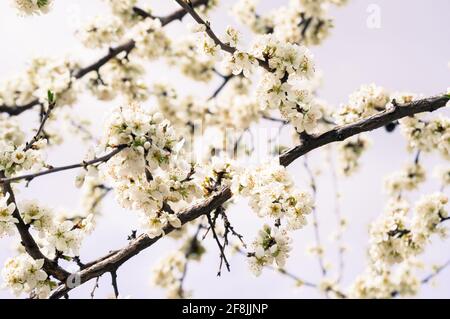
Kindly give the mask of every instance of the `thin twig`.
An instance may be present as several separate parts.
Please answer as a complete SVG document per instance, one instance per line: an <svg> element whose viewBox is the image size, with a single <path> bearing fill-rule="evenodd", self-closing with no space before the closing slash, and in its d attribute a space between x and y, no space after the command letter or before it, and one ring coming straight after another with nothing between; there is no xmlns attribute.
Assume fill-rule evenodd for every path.
<svg viewBox="0 0 450 319"><path fill-rule="evenodd" d="M51 101L49 104L47 111L43 113L42 119L38 129L36 133L31 140L27 143L26 144L24 148L24 152L32 148L35 143L40 139L40 135L43 133L44 127L46 123L49 118L51 113L55 106L55 102Z"/></svg>
<svg viewBox="0 0 450 319"><path fill-rule="evenodd" d="M230 271L230 266L225 254L224 249L224 247L220 241L217 234L215 230L215 224L211 218L211 214L207 214L207 218L211 231L219 249L220 253L220 260L219 269L217 275L217 276L221 276L221 272L223 264L224 262L228 271Z"/></svg>
<svg viewBox="0 0 450 319"><path fill-rule="evenodd" d="M63 166L58 167L54 167L40 172L22 175L14 177L6 178L7 177L0 178L0 184L13 182L21 180L25 180L30 181L37 177L38 177L63 171L79 168L85 168L89 166L97 164L106 162L113 157L125 149L128 145L118 145L114 150L107 154L89 161L84 161L80 163Z"/></svg>
<svg viewBox="0 0 450 319"><path fill-rule="evenodd" d="M112 283L111 281L111 283L113 287L115 298L118 299L119 295L119 291L117 281L117 272L118 271L114 270L110 272L111 276Z"/></svg>
<svg viewBox="0 0 450 319"><path fill-rule="evenodd" d="M326 276L327 272L324 263L323 252L323 248L320 233L317 211L316 207L314 206L312 211L313 221L313 226L316 245L319 250L317 253L318 262L322 273L322 276ZM317 197L317 188L315 178L313 173L310 168L308 164L308 158L306 155L304 158L304 167L309 177L310 181L310 186L312 190L313 194L313 200L315 204Z"/></svg>
<svg viewBox="0 0 450 319"><path fill-rule="evenodd" d="M95 293L97 289L99 286L99 281L100 277L101 276L97 277L94 285L92 291L91 289L90 297L91 295L91 299L94 299L95 295Z"/></svg>

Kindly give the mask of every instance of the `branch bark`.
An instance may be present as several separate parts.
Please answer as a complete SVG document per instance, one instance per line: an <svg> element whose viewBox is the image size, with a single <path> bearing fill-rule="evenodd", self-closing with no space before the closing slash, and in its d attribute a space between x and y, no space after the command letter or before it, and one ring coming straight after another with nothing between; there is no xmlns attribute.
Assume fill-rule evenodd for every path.
<svg viewBox="0 0 450 319"><path fill-rule="evenodd" d="M296 159L312 151L313 150L334 142L342 141L352 136L382 127L389 123L414 114L434 111L445 106L450 100L449 96L438 96L417 101L407 104L399 104L392 109L381 112L373 116L348 125L339 126L323 134L306 138L302 144L295 147L282 154L279 158L281 165L286 166L290 164ZM80 283L82 284L92 279L117 269L124 263L145 249L151 246L163 237L150 238L145 234L140 236L125 247L121 249L108 254L86 265L84 269L78 273L81 279ZM224 187L212 196L197 204L180 212L179 217L183 225L213 211L222 205L233 196L229 187ZM50 298L61 298L73 288L67 286L62 283L54 292ZM169 226L164 229L166 235L172 231L173 227Z"/></svg>

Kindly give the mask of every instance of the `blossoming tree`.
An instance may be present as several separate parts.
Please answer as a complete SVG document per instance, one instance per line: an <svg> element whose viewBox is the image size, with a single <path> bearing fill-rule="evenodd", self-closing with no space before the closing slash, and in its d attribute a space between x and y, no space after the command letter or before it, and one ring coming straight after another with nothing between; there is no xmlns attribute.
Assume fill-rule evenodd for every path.
<svg viewBox="0 0 450 319"><path fill-rule="evenodd" d="M231 11L239 23L252 31L251 43L245 45L237 28L230 26L224 30L216 30L208 14L218 6L218 0L172 0L179 8L163 17L134 0L105 0L111 12L99 15L76 33L86 49L103 49L108 52L88 65L81 65L76 59L35 57L24 71L13 78L4 80L0 87L0 236L17 238L17 253L6 261L2 271L4 285L18 296L37 298L67 298L72 290L109 273L115 297L120 297L116 274L120 267L140 252L162 240L175 240L180 248L162 257L154 270L153 279L172 299L192 296L183 284L189 263L201 260L205 253L218 253L218 275L230 269L229 254L240 253L248 260L250 272L257 276L264 271L275 271L294 280L296 284L318 289L325 295L341 298L385 298L413 295L448 265L439 266L424 279L417 275L421 256L435 237L446 237L448 221L446 187L450 182L450 169L442 165L437 171L440 178L439 191L412 201L407 192L418 189L428 176L429 170L421 164L421 154L438 153L444 162L450 158L450 122L447 117L430 113L449 105L450 91L440 87L432 98L405 92L393 92L373 84L360 86L341 107L332 107L318 97L319 72L309 47L319 45L331 34L332 22L328 15L328 6L344 6L347 0L294 0L270 12L258 12L255 0L238 0ZM314 150L326 153L332 148L338 153L339 175L344 178L357 172L361 157L371 144L366 132L383 128L389 131L401 131L415 160L402 170L387 177L385 187L390 197L385 210L370 226L366 271L354 277L353 285L346 287L341 284L341 273L328 277L320 240L316 210L316 173L308 166L307 155ZM79 255L83 241L101 221L101 203L111 191L123 209L137 213L141 222L132 233L126 246L90 261ZM62 173L68 170L79 170L75 184L82 189L84 208L71 216L31 198L22 198L17 190L45 175ZM318 282L302 279L284 268L293 244L292 235L307 227L314 228L316 245L313 250L324 277ZM171 83L144 81L145 65L157 60L180 71L187 79L205 84L219 76L224 82L205 100L193 94L182 96ZM99 140L91 133L86 122L70 116L70 109L82 92L88 92L101 101L112 101L102 135ZM70 124L73 132L94 146L79 162L60 166L51 166L45 156L46 152L64 142L59 131L61 123ZM272 145L279 135L265 139L271 152L262 158L245 136L260 121L273 121L292 133L292 147ZM230 223L228 209L234 202L248 200L254 216L264 224L254 239L248 241L239 231L239 223ZM14 4L21 15L43 15L51 9L53 0L14 0ZM311 188L301 190L285 168L302 157ZM176 38L169 36L164 27L179 20L191 22L185 33ZM19 126L18 117L33 112L39 115L39 125L32 130ZM346 222L337 209L337 241L342 238ZM217 252L204 250L207 239L214 241ZM344 248L340 246L338 254L342 264ZM66 264L76 265L77 271L67 269Z"/></svg>

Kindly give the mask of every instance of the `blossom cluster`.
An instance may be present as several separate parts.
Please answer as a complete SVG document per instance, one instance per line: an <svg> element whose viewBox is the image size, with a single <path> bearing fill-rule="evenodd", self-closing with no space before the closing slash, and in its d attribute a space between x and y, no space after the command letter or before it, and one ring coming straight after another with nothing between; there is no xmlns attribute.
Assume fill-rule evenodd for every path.
<svg viewBox="0 0 450 319"><path fill-rule="evenodd" d="M279 220L289 230L296 230L302 228L306 223L306 217L312 210L314 205L311 196L307 193L296 189L291 177L285 168L279 164L271 163L246 170L243 174L237 174L233 180L232 191L245 197L249 197L250 205L255 212L260 217L268 217L274 220Z"/></svg>
<svg viewBox="0 0 450 319"><path fill-rule="evenodd" d="M250 28L254 32L258 34L263 34L272 33L281 40L294 43L303 43L307 45L315 45L319 44L328 36L329 32L333 25L327 14L329 5L332 4L340 6L346 4L347 0L291 0L288 5L282 6L263 15L256 13L256 7L260 0L240 0L233 6L232 11L237 20Z"/></svg>
<svg viewBox="0 0 450 319"><path fill-rule="evenodd" d="M313 102L310 83L307 83L314 77L314 67L312 55L305 47L295 44L286 43L279 40L272 36L262 36L253 47L253 54L259 59L267 61L271 72L266 72L260 80L257 90L257 99L262 109L278 109L284 118L290 122L295 128L298 133L305 132L309 134L317 133L318 122L323 115L318 104Z"/></svg>
<svg viewBox="0 0 450 319"><path fill-rule="evenodd" d="M24 105L32 101L37 99L44 104L48 103L47 94L49 90L53 92L58 106L67 105L71 105L76 101L77 95L77 86L74 80L72 71L77 68L77 63L68 59L62 58L57 59L40 57L41 58L35 58L30 62L26 71L0 84L0 104L12 106L19 105Z"/></svg>
<svg viewBox="0 0 450 319"><path fill-rule="evenodd" d="M150 60L154 60L164 55L170 48L171 43L169 38L167 37L159 19L152 19L148 18L143 21L138 23L131 32L132 32L132 37L135 41L136 49L132 51L138 56Z"/></svg>
<svg viewBox="0 0 450 319"><path fill-rule="evenodd" d="M83 29L79 30L78 35L82 43L85 47L93 49L106 47L116 43L122 38L125 32L122 24L121 23L120 19L114 16L96 16L93 20L86 24Z"/></svg>
<svg viewBox="0 0 450 319"><path fill-rule="evenodd" d="M48 13L52 5L53 1L54 0L13 0L14 5L21 15L28 15L43 14Z"/></svg>
<svg viewBox="0 0 450 319"><path fill-rule="evenodd" d="M409 205L405 200L399 199L395 199L391 200L385 213L376 221L371 225L370 232L370 245L369 254L372 261L377 267L381 267L402 262L423 252L426 246L430 242L430 238L434 233L444 237L447 235L446 228L442 225L442 221L448 216L445 206L448 200L446 196L441 193L437 193L422 197L417 203L412 218L408 217L409 209Z"/></svg>
<svg viewBox="0 0 450 319"><path fill-rule="evenodd" d="M164 258L159 261L157 265L153 269L153 283L157 286L165 289L168 298L179 298L186 297L183 293L183 289L181 286L181 278L183 274L187 261L186 255L179 251L174 251Z"/></svg>
<svg viewBox="0 0 450 319"><path fill-rule="evenodd" d="M427 153L434 151L436 151L444 158L448 160L450 157L450 120L446 117L439 117L428 121L420 115L418 115L411 117L407 117L400 120L401 131L407 140L409 150L418 150Z"/></svg>
<svg viewBox="0 0 450 319"><path fill-rule="evenodd" d="M169 122L163 119L161 114L134 104L117 108L111 114L106 125L105 141L108 148L114 148L126 145L126 149L109 160L105 168L105 172L112 184L119 202L123 207L140 212L142 222L149 236L156 237L164 234L164 228L169 225L176 228L181 227L181 222L169 206L170 203L176 204L189 203L196 197L201 195L201 190L195 177L195 167L184 158L182 148L182 141L175 133Z"/></svg>
<svg viewBox="0 0 450 319"><path fill-rule="evenodd" d="M425 181L426 177L426 172L424 168L418 163L413 163L415 164L408 165L402 170L391 175L386 178L385 187L387 191L391 196L400 195L404 191L410 191L418 188L421 183Z"/></svg>
<svg viewBox="0 0 450 319"><path fill-rule="evenodd" d="M0 200L0 236L14 234L15 224L19 223L18 217L14 215L17 209L24 224L31 232L37 234L36 240L42 252L49 258L55 258L62 256L69 259L78 256L82 241L84 237L92 228L91 221L91 217L82 218L76 223L67 219L62 215L57 214L51 209L35 201L23 201L18 203L18 208L14 203L9 202L10 194L7 192L6 196L2 196ZM56 285L56 283L50 280L42 268L44 260L34 260L27 254L23 251L21 254L6 261L4 268L2 272L5 286L11 289L15 294L19 295L23 293L31 293L40 298L45 298Z"/></svg>
<svg viewBox="0 0 450 319"><path fill-rule="evenodd" d="M233 193L248 197L250 205L257 215L262 218L269 218L275 221L276 228L272 229L268 226L265 226L253 244L255 251L253 258L250 259L250 265L255 274L259 274L261 267L268 264L272 264L273 260L270 256L274 257L278 266L282 267L287 256L289 239L288 241L287 231L297 230L306 225L306 216L312 212L314 204L312 198L308 193L297 190L291 178L284 167L275 163L271 163L249 169L243 172L235 174L232 183L232 189Z"/></svg>
<svg viewBox="0 0 450 319"><path fill-rule="evenodd" d="M17 297L23 293L27 293L39 298L46 298L57 285L56 282L52 281L43 269L44 261L43 259L35 260L26 254L21 254L16 257L8 259L5 263L5 265L2 271L2 275L5 285L11 289Z"/></svg>
<svg viewBox="0 0 450 319"><path fill-rule="evenodd" d="M359 90L351 94L349 98L349 102L341 107L337 116L339 123L344 124L352 123L375 114L386 109L386 105L391 101L390 94L383 88L372 84L370 85L362 85Z"/></svg>
<svg viewBox="0 0 450 319"><path fill-rule="evenodd" d="M37 169L43 165L43 155L41 150L46 146L46 139L40 139L31 146L33 147L26 147L25 140L25 134L20 127L18 122L0 114L0 170L8 177L23 171L27 171L33 169Z"/></svg>
<svg viewBox="0 0 450 319"><path fill-rule="evenodd" d="M183 75L200 82L207 82L213 79L215 60L209 56L199 53L197 49L196 38L188 37L177 41L173 44L167 58L168 63L179 68Z"/></svg>
<svg viewBox="0 0 450 319"><path fill-rule="evenodd" d="M140 63L133 62L133 60L129 60L126 56L122 54L111 60L96 73L92 72L89 74L86 81L88 90L100 100L107 101L114 99L120 92L125 101L144 101L148 99L149 95L148 88L143 79L144 73L144 69Z"/></svg>
<svg viewBox="0 0 450 319"><path fill-rule="evenodd" d="M345 176L349 176L356 172L359 169L360 165L359 161L364 152L367 150L370 145L370 141L365 135L361 134L357 136L350 138L342 142L338 146L338 156L339 160L340 172Z"/></svg>
<svg viewBox="0 0 450 319"><path fill-rule="evenodd" d="M358 276L350 288L349 296L352 298L365 299L388 299L400 295L398 296L408 297L416 295L421 285L421 281L414 270L422 265L413 259L410 259L394 270L388 269L377 270L373 269L368 269L363 274Z"/></svg>
<svg viewBox="0 0 450 319"><path fill-rule="evenodd" d="M254 252L249 254L248 262L252 273L259 277L264 266L275 264L282 269L285 265L286 260L289 256L291 239L286 231L277 228L273 228L268 225L264 225L262 229L259 231L257 236L252 245Z"/></svg>

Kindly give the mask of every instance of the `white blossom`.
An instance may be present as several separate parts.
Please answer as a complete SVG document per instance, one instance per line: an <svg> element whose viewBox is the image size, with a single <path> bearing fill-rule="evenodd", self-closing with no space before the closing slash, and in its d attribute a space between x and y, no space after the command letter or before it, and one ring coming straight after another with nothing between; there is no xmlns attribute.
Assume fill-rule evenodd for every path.
<svg viewBox="0 0 450 319"><path fill-rule="evenodd" d="M6 196L1 196L0 201L0 238L6 235L14 235L15 226L14 224L19 222L16 218L12 217L16 207L14 203L8 203L8 200L11 194L7 193Z"/></svg>
<svg viewBox="0 0 450 319"><path fill-rule="evenodd" d="M252 245L254 251L248 259L250 268L253 274L259 276L264 266L269 266L275 263L278 267L283 268L285 264L286 260L289 256L291 239L289 237L286 232L266 225L264 225L262 230L258 231L258 235Z"/></svg>
<svg viewBox="0 0 450 319"><path fill-rule="evenodd" d="M53 1L54 0L13 0L14 5L20 13L24 15L45 14L49 11L52 5Z"/></svg>
<svg viewBox="0 0 450 319"><path fill-rule="evenodd" d="M3 280L6 287L10 288L13 293L17 296L19 296L24 293L29 293L33 292L38 298L47 298L52 290L56 287L56 283L50 280L48 276L42 268L44 264L44 259L34 260L28 255L23 254L13 258L9 258L5 263L2 273Z"/></svg>

